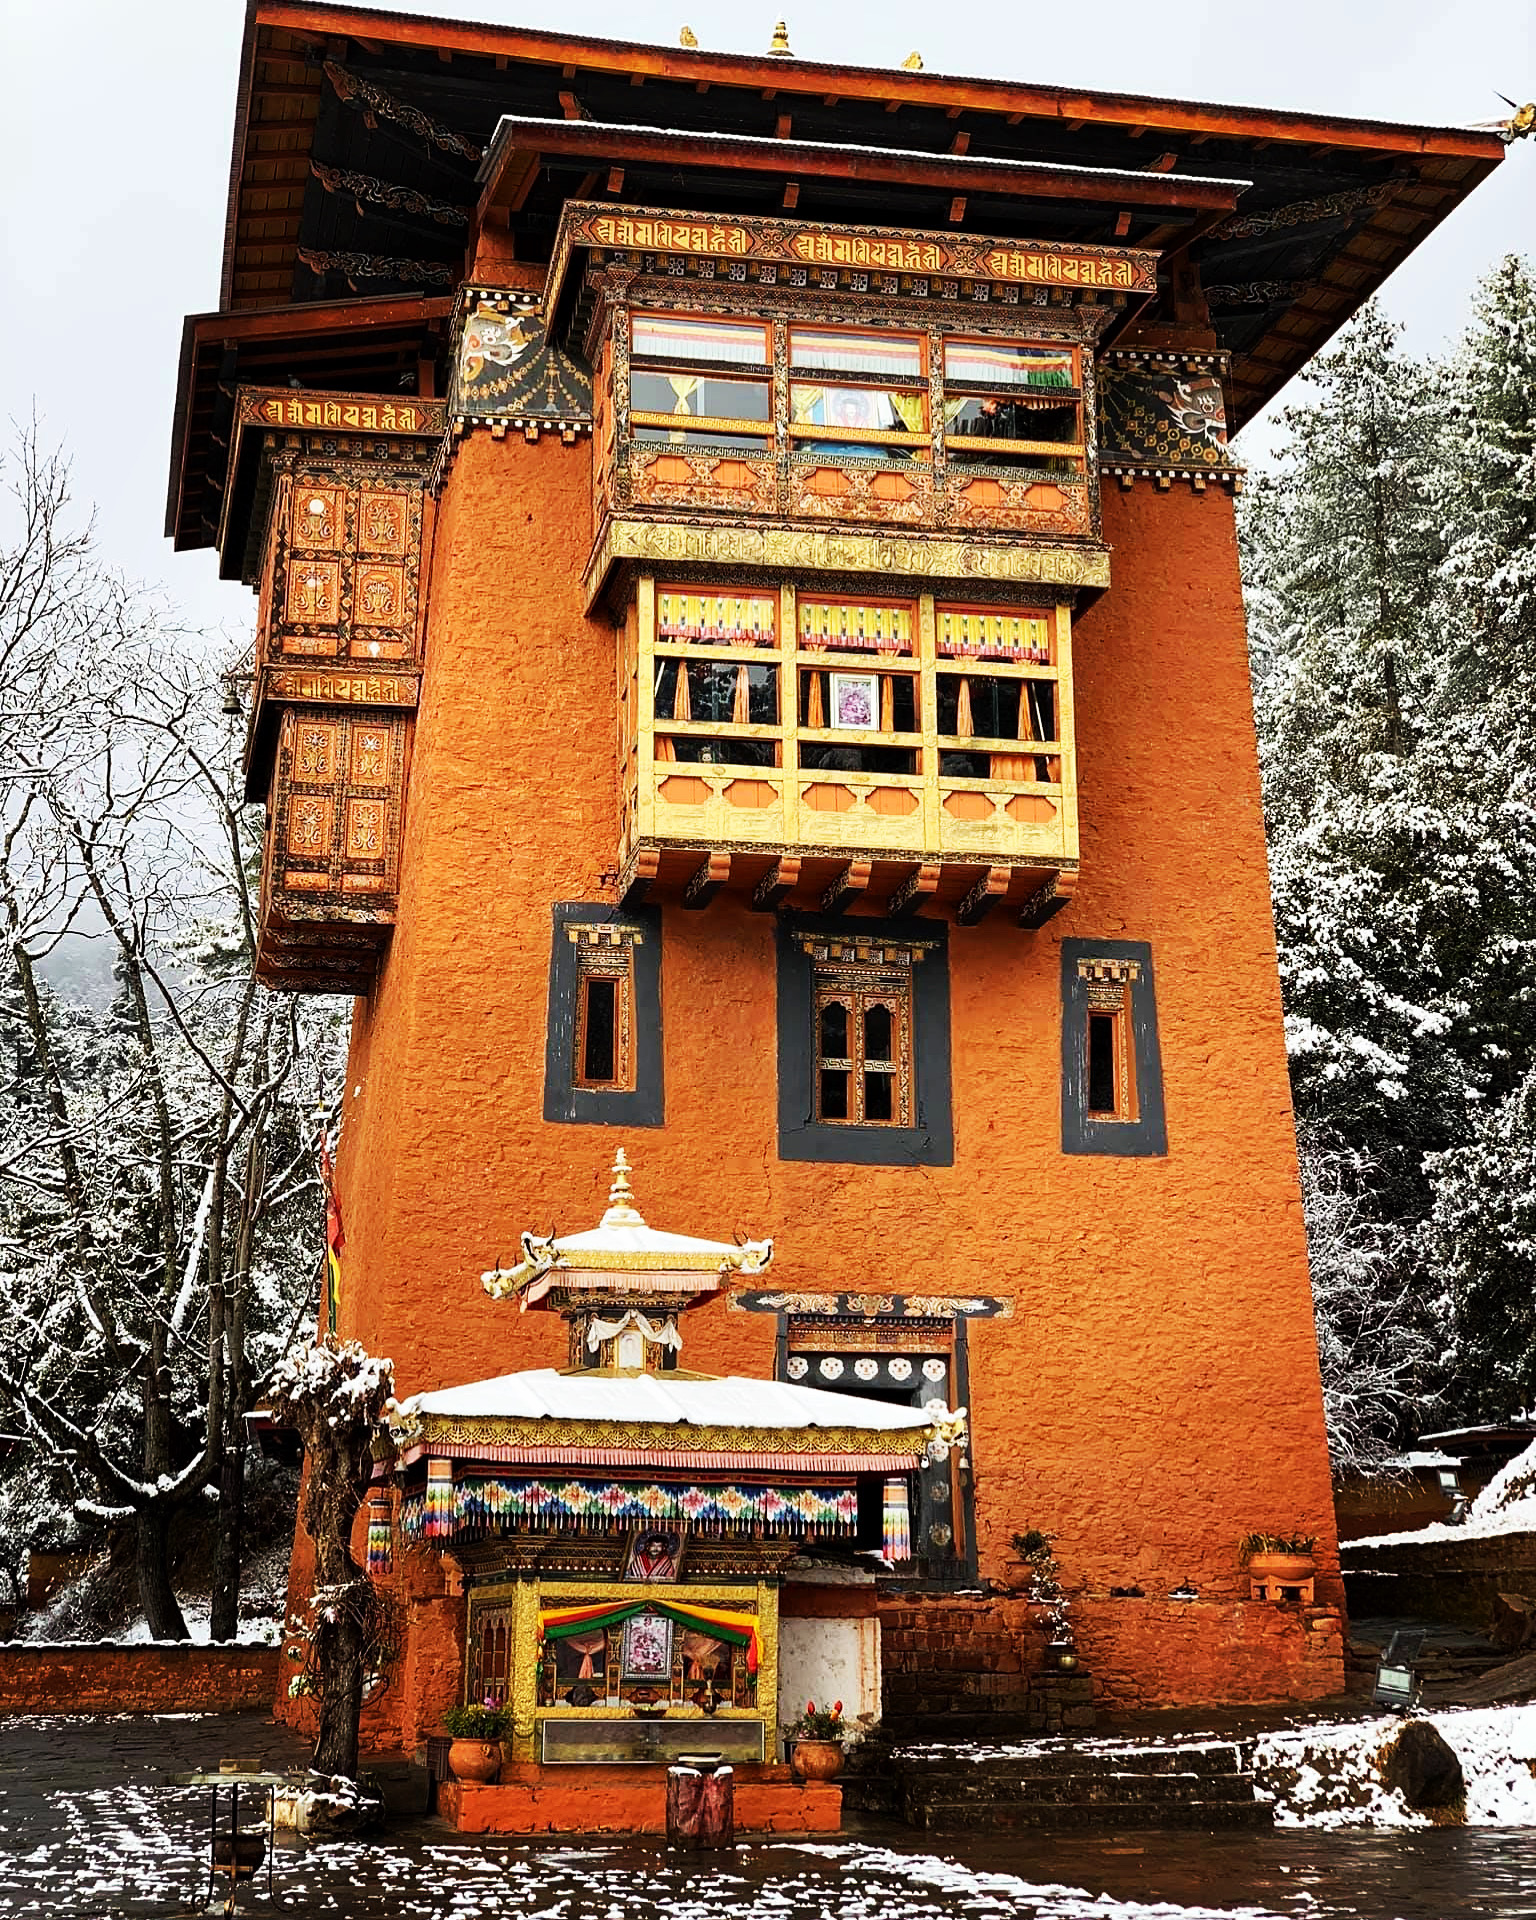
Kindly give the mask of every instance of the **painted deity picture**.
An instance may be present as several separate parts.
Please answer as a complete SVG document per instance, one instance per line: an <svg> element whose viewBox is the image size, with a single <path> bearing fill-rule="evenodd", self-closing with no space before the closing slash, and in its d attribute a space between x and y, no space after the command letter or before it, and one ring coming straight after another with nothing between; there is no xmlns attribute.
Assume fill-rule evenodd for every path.
<svg viewBox="0 0 1536 1920"><path fill-rule="evenodd" d="M622 1645L622 1678L627 1681L664 1681L671 1678L673 1623L665 1617L642 1612L624 1623Z"/></svg>
<svg viewBox="0 0 1536 1920"><path fill-rule="evenodd" d="M878 727L879 695L878 675L834 673L830 675L831 689L831 706L830 725L837 730L872 731Z"/></svg>

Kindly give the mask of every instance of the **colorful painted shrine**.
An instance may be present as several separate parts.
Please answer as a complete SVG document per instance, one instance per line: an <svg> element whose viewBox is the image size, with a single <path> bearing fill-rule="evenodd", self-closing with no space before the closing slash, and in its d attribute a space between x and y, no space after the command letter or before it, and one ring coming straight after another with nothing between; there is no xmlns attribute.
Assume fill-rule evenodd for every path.
<svg viewBox="0 0 1536 1920"><path fill-rule="evenodd" d="M965 1422L942 1403L899 1407L785 1381L709 1377L679 1366L679 1316L716 1296L728 1279L763 1275L773 1258L771 1242L716 1242L655 1231L636 1210L621 1149L606 1211L596 1231L564 1237L525 1235L520 1265L483 1275L487 1293L567 1320L572 1366L519 1373L408 1399L394 1421L401 1541L449 1557L467 1588L465 1698L511 1705L517 1758L549 1765L649 1761L703 1749L751 1763L774 1759L779 1705L779 1586L786 1564L809 1551L870 1570L910 1551L910 1514L919 1474L946 1458Z"/></svg>

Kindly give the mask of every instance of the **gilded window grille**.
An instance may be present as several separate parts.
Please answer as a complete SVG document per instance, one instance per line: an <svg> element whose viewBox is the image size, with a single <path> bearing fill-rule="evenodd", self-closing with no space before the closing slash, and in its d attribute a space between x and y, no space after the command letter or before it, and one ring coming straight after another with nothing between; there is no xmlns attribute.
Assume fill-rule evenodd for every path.
<svg viewBox="0 0 1536 1920"><path fill-rule="evenodd" d="M588 927L570 926L566 932L576 948L576 1006L571 1083L576 1087L628 1092L634 1085L634 945L644 936L636 930L609 926Z"/></svg>
<svg viewBox="0 0 1536 1920"><path fill-rule="evenodd" d="M914 1125L915 1093L912 1048L912 951L892 946L864 947L845 942L824 942L811 950L817 955L813 969L816 1119L822 1123L862 1127L885 1126L906 1128Z"/></svg>

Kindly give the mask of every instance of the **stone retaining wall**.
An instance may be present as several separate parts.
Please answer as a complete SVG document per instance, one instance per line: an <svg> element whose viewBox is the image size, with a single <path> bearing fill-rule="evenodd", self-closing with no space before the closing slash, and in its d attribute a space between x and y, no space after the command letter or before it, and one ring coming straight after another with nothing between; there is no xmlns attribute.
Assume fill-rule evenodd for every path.
<svg viewBox="0 0 1536 1920"><path fill-rule="evenodd" d="M1402 1617L1441 1621L1480 1631L1488 1629L1498 1593L1513 1593L1536 1602L1536 1533L1514 1533L1485 1538L1458 1535L1422 1540L1409 1538L1381 1545L1348 1545L1342 1558L1351 1613L1361 1616Z"/></svg>
<svg viewBox="0 0 1536 1920"><path fill-rule="evenodd" d="M1181 1602L1159 1597L1116 1599L1073 1597L1071 1614L1078 1651L1093 1682L1093 1701L1101 1710L1128 1711L1167 1706L1232 1704L1321 1698L1344 1691L1343 1620L1337 1609L1224 1599ZM1043 1645L1032 1607L1020 1596L881 1600L884 1713L895 1719L947 1714L1038 1715ZM1074 1699L1072 1725L1086 1724Z"/></svg>
<svg viewBox="0 0 1536 1920"><path fill-rule="evenodd" d="M270 1710L277 1687L279 1649L261 1646L166 1643L135 1645L88 1643L55 1645L11 1642L0 1644L0 1714L205 1712L223 1712L256 1708Z"/></svg>

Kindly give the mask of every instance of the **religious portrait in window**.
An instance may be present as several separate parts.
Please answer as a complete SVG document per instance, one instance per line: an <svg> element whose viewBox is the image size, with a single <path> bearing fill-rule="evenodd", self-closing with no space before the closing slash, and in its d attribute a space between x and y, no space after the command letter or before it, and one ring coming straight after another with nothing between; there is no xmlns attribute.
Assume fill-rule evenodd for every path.
<svg viewBox="0 0 1536 1920"><path fill-rule="evenodd" d="M670 1680L672 1665L673 1622L664 1616L650 1613L639 1613L626 1621L623 1628L621 1658L622 1679L627 1682L665 1682Z"/></svg>
<svg viewBox="0 0 1536 1920"><path fill-rule="evenodd" d="M661 1125L663 1118L660 983L660 915L653 910L619 915L611 905L568 902L554 906L546 1042L544 1119L622 1125Z"/></svg>
<svg viewBox="0 0 1536 1920"><path fill-rule="evenodd" d="M681 1534L675 1530L655 1530L639 1533L631 1547L624 1576L627 1581L649 1582L674 1581L678 1578L681 1556Z"/></svg>
<svg viewBox="0 0 1536 1920"><path fill-rule="evenodd" d="M953 1148L950 1091L948 970L945 930L935 925L914 936L909 923L823 921L806 916L786 916L780 927L778 954L779 1149L782 1158L874 1164L952 1164Z"/></svg>
<svg viewBox="0 0 1536 1920"><path fill-rule="evenodd" d="M850 731L873 731L879 728L879 676L873 673L845 673L835 672L830 675L831 698L830 727Z"/></svg>
<svg viewBox="0 0 1536 1920"><path fill-rule="evenodd" d="M1150 946L1140 942L1067 940L1062 947L1062 1151L1141 1157L1167 1153L1160 1055Z"/></svg>

